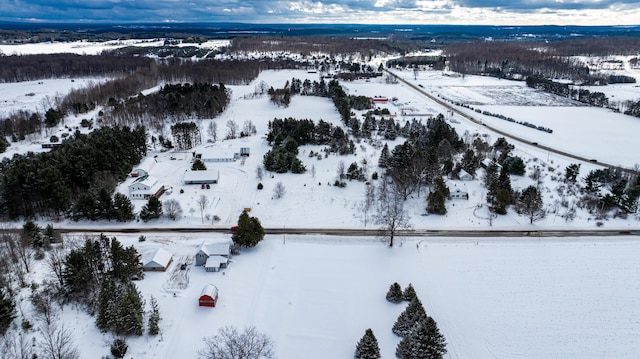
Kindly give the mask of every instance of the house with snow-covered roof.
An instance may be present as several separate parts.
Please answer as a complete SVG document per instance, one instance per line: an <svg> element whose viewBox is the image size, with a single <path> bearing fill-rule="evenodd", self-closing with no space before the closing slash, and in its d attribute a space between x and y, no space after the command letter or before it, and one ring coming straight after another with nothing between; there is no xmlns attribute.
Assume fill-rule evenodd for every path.
<svg viewBox="0 0 640 359"><path fill-rule="evenodd" d="M129 190L129 196L132 200L139 199L148 199L152 196L159 197L164 191L164 186L160 182L158 178L147 175L144 175L137 178L128 186Z"/></svg>
<svg viewBox="0 0 640 359"><path fill-rule="evenodd" d="M211 243L203 242L196 254L196 266L205 266L206 271L218 271L213 269L214 262L218 261L218 268L226 268L231 257L231 244L229 240L224 242ZM206 265L209 258L214 258L209 263L209 270Z"/></svg>
<svg viewBox="0 0 640 359"><path fill-rule="evenodd" d="M168 251L163 248L158 248L153 254L147 261L143 263L143 271L164 271L168 268L172 261L172 254Z"/></svg>

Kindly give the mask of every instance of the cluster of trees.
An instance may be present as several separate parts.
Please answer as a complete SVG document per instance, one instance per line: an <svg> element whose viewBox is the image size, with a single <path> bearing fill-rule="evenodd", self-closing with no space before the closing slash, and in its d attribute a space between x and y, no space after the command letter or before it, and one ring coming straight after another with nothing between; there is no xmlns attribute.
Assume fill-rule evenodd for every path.
<svg viewBox="0 0 640 359"><path fill-rule="evenodd" d="M175 146L178 150L187 150L192 148L197 145L201 144L202 140L201 134L199 128L196 123L192 122L181 122L175 124L171 126L171 132L174 140Z"/></svg>
<svg viewBox="0 0 640 359"><path fill-rule="evenodd" d="M501 78L514 79L520 79L527 76L538 75L544 78L570 78L576 81L585 81L589 79L589 69L579 61L566 57L555 56L552 52L539 51L539 44L518 42L486 41L478 41L474 42L462 42L446 46L444 52L451 70L465 74L489 75Z"/></svg>
<svg viewBox="0 0 640 359"><path fill-rule="evenodd" d="M613 169L595 169L591 171L584 177L583 198L583 203L588 209L594 213L604 214L612 210L617 210L616 215L624 217L629 213L635 213L638 209L638 200L640 197L640 177L636 175L632 175ZM575 182L575 168L572 169L567 166L566 173L567 181Z"/></svg>
<svg viewBox="0 0 640 359"><path fill-rule="evenodd" d="M419 193L422 187L431 185L437 176L451 174L454 170L453 156L463 150L464 144L455 131L445 120L443 116L439 116L428 120L426 125L414 120L408 127L409 137L405 142L396 146L390 153L387 144L383 148L378 162L379 166L385 169L386 175L392 179L396 189L401 193L404 199L415 192Z"/></svg>
<svg viewBox="0 0 640 359"><path fill-rule="evenodd" d="M442 358L447 353L445 337L440 332L434 319L427 314L414 289L410 283L403 292L398 282L392 284L386 296L388 301L394 303L409 302L405 310L401 313L392 327L392 331L402 338L396 348L396 357L402 359L435 359ZM359 359L381 359L378 343L371 329L367 329L365 333L356 346L354 358Z"/></svg>
<svg viewBox="0 0 640 359"><path fill-rule="evenodd" d="M435 70L443 70L445 67L446 57L441 55L434 56L407 56L395 59L389 60L385 63L387 68L399 67L406 68L416 68L420 66L427 66Z"/></svg>
<svg viewBox="0 0 640 359"><path fill-rule="evenodd" d="M526 121L518 121L510 117L500 114L494 113L487 111L486 110L482 111L479 109L475 109L476 112L481 113L485 115L498 118L510 122L519 124L545 132L549 133L553 133L553 129L547 128L543 126L533 124Z"/></svg>
<svg viewBox="0 0 640 359"><path fill-rule="evenodd" d="M112 127L105 127L84 135L77 131L75 135L50 152L15 155L10 159L4 159L0 164L1 175L0 192L0 208L2 214L11 218L24 217L32 217L38 215L54 215L71 214L71 218L87 218L89 209L83 202L98 202L101 189L112 194L117 183L125 178L132 167L141 161L147 150L145 129L141 127L135 129ZM105 219L119 219L107 208L108 201L104 198L102 206ZM128 205L119 199L114 197L113 205L118 205L120 210Z"/></svg>
<svg viewBox="0 0 640 359"><path fill-rule="evenodd" d="M180 84L168 84L163 86L160 91L149 96L138 96L137 99L144 99L142 106L148 107L153 105L161 115L168 116L175 119L179 119L183 116L190 118L194 117L201 118L212 118L222 113L228 104L229 100L229 93L223 84L215 85L208 83L197 82L192 84L188 83ZM129 105L134 105L130 101Z"/></svg>
<svg viewBox="0 0 640 359"><path fill-rule="evenodd" d="M528 76L526 80L527 86L545 91L561 96L575 99L580 102L599 107L607 107L609 103L608 99L604 93L600 92L591 92L585 89L581 89L577 90L570 87L568 84L556 82L542 77L533 75L534 76Z"/></svg>
<svg viewBox="0 0 640 359"><path fill-rule="evenodd" d="M275 146L281 145L288 140L294 141L297 146L308 145L328 145L328 152L336 152L340 154L352 154L354 145L342 128L336 126L323 120L319 120L317 124L312 120L290 118L280 119L276 118L268 123L269 130L266 138L269 143Z"/></svg>

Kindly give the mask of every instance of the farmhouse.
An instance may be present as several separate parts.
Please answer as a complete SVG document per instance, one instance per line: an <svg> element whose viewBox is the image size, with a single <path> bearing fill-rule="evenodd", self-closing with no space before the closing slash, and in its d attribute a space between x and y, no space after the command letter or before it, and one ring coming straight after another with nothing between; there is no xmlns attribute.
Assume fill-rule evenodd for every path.
<svg viewBox="0 0 640 359"><path fill-rule="evenodd" d="M135 179L129 186L129 194L131 199L147 199L152 196L159 197L164 191L164 186L160 184L159 180L156 178L148 175L144 175Z"/></svg>
<svg viewBox="0 0 640 359"><path fill-rule="evenodd" d="M199 298L199 306L215 307L218 299L218 290L216 286L212 284L207 284L203 289Z"/></svg>
<svg viewBox="0 0 640 359"><path fill-rule="evenodd" d="M218 183L219 177L219 171L215 170L203 170L193 171L189 170L185 172L183 180L184 184L214 184Z"/></svg>
<svg viewBox="0 0 640 359"><path fill-rule="evenodd" d="M209 243L203 242L196 254L196 266L206 266L207 260L211 257L220 257L225 258L224 267L222 263L218 266L223 268L227 266L229 258L231 257L231 250L230 241L225 241L227 242ZM214 261L209 264L213 265Z"/></svg>
<svg viewBox="0 0 640 359"><path fill-rule="evenodd" d="M172 254L163 248L158 248L149 261L146 261L143 265L143 271L165 271L172 262Z"/></svg>
<svg viewBox="0 0 640 359"><path fill-rule="evenodd" d="M467 199L468 201L468 193L459 189L456 189L455 191L450 194L452 199Z"/></svg>
<svg viewBox="0 0 640 359"><path fill-rule="evenodd" d="M194 157L201 160L203 162L232 162L238 160L240 157L240 153L232 151L230 148L210 147L211 148L206 148L199 152L195 152Z"/></svg>

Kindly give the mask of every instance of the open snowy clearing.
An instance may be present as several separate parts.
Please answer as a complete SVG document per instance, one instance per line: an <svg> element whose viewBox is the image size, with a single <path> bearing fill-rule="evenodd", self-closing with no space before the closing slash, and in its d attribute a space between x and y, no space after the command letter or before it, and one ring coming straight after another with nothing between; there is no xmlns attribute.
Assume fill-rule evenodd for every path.
<svg viewBox="0 0 640 359"><path fill-rule="evenodd" d="M194 358L204 336L214 335L221 326L255 326L274 340L277 358L351 358L357 342L367 328L372 328L379 342L383 359L393 357L399 339L390 329L406 304L391 304L384 299L391 282L398 281L403 288L412 283L428 314L435 318L448 343L448 358L635 358L640 349L637 334L640 330L640 271L635 270L640 248L639 238L505 239L460 239L454 238L404 239L399 246L390 249L377 238L347 238L312 236L268 236L255 248L233 257L229 268L219 273L205 272L202 267L190 267L188 286L185 290L170 290L165 286L181 256L194 255L202 240L226 240L228 235L148 235L145 243L137 243L137 236L117 234L125 245L135 244L145 256L160 246L174 253L174 262L167 272L149 273L137 284L146 299L153 295L158 301L162 317L160 336L129 337L130 348L126 358ZM63 320L74 325L74 336L84 358L98 358L108 353L109 340L99 333L90 317L82 311L65 310ZM197 300L203 287L210 283L216 285L221 293L216 308L199 307Z"/></svg>

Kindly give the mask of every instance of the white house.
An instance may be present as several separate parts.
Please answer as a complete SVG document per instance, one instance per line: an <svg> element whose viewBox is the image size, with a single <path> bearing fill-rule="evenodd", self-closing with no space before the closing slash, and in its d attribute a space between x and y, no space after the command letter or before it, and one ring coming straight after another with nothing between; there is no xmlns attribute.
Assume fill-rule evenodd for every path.
<svg viewBox="0 0 640 359"><path fill-rule="evenodd" d="M195 171L189 170L185 172L183 180L184 184L213 184L218 183L219 179L219 171L215 170L201 170Z"/></svg>
<svg viewBox="0 0 640 359"><path fill-rule="evenodd" d="M454 199L467 199L468 201L468 193L459 189L454 190L456 191L450 193L451 198Z"/></svg>
<svg viewBox="0 0 640 359"><path fill-rule="evenodd" d="M159 197L164 191L164 186L159 182L158 178L153 177L148 175L144 175L135 179L129 186L129 195L131 199L147 199L152 196Z"/></svg>
<svg viewBox="0 0 640 359"><path fill-rule="evenodd" d="M172 262L172 254L163 248L158 248L155 252L150 259L143 263L143 271L165 271Z"/></svg>
<svg viewBox="0 0 640 359"><path fill-rule="evenodd" d="M204 266L207 264L207 260L211 257L220 257L227 258L223 268L228 264L228 261L231 256L231 244L229 240L224 242L210 243L203 242L199 248L198 252L196 254L196 266ZM213 265L213 260L210 264ZM221 260L220 258L216 260Z"/></svg>
<svg viewBox="0 0 640 359"><path fill-rule="evenodd" d="M216 272L220 270L222 268L227 268L229 262L229 258L227 257L222 256L218 255L212 255L207 258L205 263L204 265L205 271L210 272Z"/></svg>

